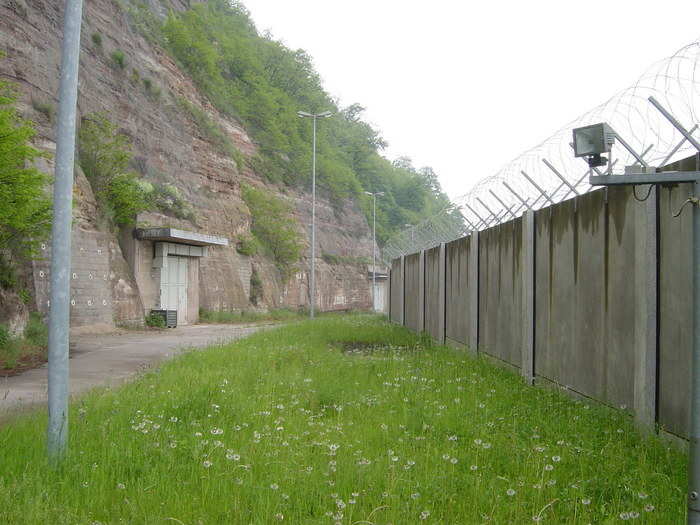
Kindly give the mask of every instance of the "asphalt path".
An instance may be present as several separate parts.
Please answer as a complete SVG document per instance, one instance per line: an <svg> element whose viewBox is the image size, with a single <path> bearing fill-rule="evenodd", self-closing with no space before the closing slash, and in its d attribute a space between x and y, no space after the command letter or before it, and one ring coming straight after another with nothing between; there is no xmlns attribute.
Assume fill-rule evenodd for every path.
<svg viewBox="0 0 700 525"><path fill-rule="evenodd" d="M76 396L97 386L115 386L131 378L140 372L185 350L228 342L245 337L262 329L273 327L280 323L233 325L218 324L212 325L199 324L160 331L122 331L111 334L90 335L86 334L72 336L70 348L70 396ZM0 378L0 417L11 415L17 411L36 406L45 406L47 402L47 364L15 376Z"/></svg>

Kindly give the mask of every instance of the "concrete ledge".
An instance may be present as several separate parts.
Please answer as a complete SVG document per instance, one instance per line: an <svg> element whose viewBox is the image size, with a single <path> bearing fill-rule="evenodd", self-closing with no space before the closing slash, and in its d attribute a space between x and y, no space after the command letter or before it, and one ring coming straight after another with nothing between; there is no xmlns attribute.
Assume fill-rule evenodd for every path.
<svg viewBox="0 0 700 525"><path fill-rule="evenodd" d="M208 246L212 245L225 246L229 246L229 240L223 237L181 230L173 228L138 228L134 230L134 237L140 240L167 241L198 246Z"/></svg>

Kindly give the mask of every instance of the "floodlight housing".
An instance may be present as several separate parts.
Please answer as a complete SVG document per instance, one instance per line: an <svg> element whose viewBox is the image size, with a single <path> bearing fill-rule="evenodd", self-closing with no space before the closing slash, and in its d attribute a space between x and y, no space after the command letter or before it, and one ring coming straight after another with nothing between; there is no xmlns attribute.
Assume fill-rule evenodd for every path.
<svg viewBox="0 0 700 525"><path fill-rule="evenodd" d="M576 157L585 157L590 167L597 167L607 164L607 159L600 155L610 152L615 140L615 132L608 124L603 123L596 124L573 129L573 142L574 152Z"/></svg>

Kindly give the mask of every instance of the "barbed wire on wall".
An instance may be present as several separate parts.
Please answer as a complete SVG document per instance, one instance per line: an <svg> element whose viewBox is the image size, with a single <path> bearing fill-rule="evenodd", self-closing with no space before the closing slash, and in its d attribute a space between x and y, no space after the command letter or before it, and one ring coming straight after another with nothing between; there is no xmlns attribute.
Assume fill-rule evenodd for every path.
<svg viewBox="0 0 700 525"><path fill-rule="evenodd" d="M685 46L669 57L659 61L646 70L634 84L616 94L607 101L568 123L544 141L510 161L494 174L479 181L471 190L455 199L453 204L419 223L398 233L388 240L382 251L383 262L389 263L392 259L462 237L473 230L482 230L521 215L528 208L539 209L593 190L588 183L590 169L584 161L574 157L571 141L573 128L606 121L615 131L616 139L609 165L601 170L622 173L626 167L633 164L661 167L697 152L686 139L650 101L650 97L674 116L692 134L697 132L700 108L700 39Z"/></svg>

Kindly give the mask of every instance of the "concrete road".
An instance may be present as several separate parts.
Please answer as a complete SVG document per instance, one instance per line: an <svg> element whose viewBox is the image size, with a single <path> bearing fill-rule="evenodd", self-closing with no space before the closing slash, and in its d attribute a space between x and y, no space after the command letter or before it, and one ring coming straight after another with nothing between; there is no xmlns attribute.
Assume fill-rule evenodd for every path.
<svg viewBox="0 0 700 525"><path fill-rule="evenodd" d="M248 325L194 325L159 331L142 332L126 331L111 334L91 335L76 335L71 337L70 366L70 393L74 396L97 386L116 385L130 378L142 370L174 355L183 350L194 347L201 348L213 344L230 341L244 337L262 329L275 326L279 323ZM45 405L47 398L47 364L16 376L0 378L0 418L18 410L35 405Z"/></svg>

